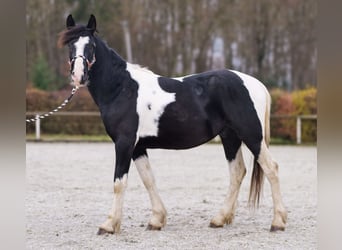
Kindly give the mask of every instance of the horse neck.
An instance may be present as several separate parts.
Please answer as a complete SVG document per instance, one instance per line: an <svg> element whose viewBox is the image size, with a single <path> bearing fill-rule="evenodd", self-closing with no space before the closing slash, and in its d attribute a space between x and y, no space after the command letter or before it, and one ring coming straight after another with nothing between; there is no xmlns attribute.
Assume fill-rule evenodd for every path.
<svg viewBox="0 0 342 250"><path fill-rule="evenodd" d="M96 57L96 62L93 66L89 74L89 79L90 83L88 87L89 91L93 98L96 104L100 107L109 103L113 101L120 91L124 82L125 82L127 76L126 71L126 63L116 52L111 49L102 41L98 38L96 38L96 49L95 53Z"/></svg>

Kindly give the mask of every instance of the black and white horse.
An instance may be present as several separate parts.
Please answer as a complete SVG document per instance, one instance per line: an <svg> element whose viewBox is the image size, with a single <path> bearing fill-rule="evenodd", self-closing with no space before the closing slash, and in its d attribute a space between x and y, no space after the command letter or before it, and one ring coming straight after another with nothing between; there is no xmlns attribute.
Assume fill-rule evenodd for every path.
<svg viewBox="0 0 342 250"><path fill-rule="evenodd" d="M277 164L272 160L268 147L269 131L270 96L263 84L251 76L233 70L217 70L176 78L169 78L158 75L142 67L128 63L95 34L96 28L96 19L92 14L86 26L76 24L70 14L66 21L67 29L59 34L59 46L68 45L70 53L71 76L74 86L87 86L92 97L99 108L106 131L115 144L116 160L115 164L113 204L107 219L100 227L98 233L119 233L121 224L123 202L131 159L135 162L136 167L149 194L152 206L152 217L149 222L148 229L159 230L166 225L166 210L158 193L148 159L146 148L186 149L200 145L219 135L221 139L230 170L230 187L223 207L210 223L210 227L221 227L233 221L240 185L245 175L246 171L242 156L241 144L245 144L254 156L254 164L250 192L250 200L254 205L259 202L260 191L263 183L263 174L265 174L271 185L274 208L274 216L271 226L271 231L284 230L287 217L287 213L282 201L279 184Z"/></svg>

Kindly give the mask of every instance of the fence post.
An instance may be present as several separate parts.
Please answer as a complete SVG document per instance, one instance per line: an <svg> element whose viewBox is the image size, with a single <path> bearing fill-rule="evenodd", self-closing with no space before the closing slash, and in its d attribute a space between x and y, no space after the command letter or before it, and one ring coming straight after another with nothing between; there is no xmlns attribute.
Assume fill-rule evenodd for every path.
<svg viewBox="0 0 342 250"><path fill-rule="evenodd" d="M40 140L40 123L39 114L36 114L35 128L36 136L36 140Z"/></svg>
<svg viewBox="0 0 342 250"><path fill-rule="evenodd" d="M296 127L296 138L297 144L301 144L301 116L297 116Z"/></svg>
<svg viewBox="0 0 342 250"><path fill-rule="evenodd" d="M130 31L128 26L128 22L129 21L125 20L121 22L123 28L125 41L127 61L131 63L132 63L133 58L132 57L131 41L130 36Z"/></svg>

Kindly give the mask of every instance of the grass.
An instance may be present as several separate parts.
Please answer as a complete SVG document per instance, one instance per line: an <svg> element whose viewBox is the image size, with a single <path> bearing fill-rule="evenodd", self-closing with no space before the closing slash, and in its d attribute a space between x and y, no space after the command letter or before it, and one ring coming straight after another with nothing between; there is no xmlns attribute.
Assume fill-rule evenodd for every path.
<svg viewBox="0 0 342 250"><path fill-rule="evenodd" d="M26 141L33 141L54 142L110 142L112 141L110 137L106 135L80 135L60 134L47 134L41 135L41 136L40 140L36 140L35 134L26 134Z"/></svg>
<svg viewBox="0 0 342 250"><path fill-rule="evenodd" d="M287 139L279 138L271 138L270 143L272 145L294 145L297 144L293 141Z"/></svg>
<svg viewBox="0 0 342 250"><path fill-rule="evenodd" d="M40 140L36 140L35 135L36 134L26 134L26 141L30 141L30 142L34 141L47 142L112 142L111 138L109 136L102 134L104 135L81 135L59 134L42 134ZM271 145L295 145L297 144L293 141L287 140L280 138L271 138ZM311 143L304 143L301 145L315 145L317 144L313 142ZM220 143L213 140L212 139L211 143Z"/></svg>

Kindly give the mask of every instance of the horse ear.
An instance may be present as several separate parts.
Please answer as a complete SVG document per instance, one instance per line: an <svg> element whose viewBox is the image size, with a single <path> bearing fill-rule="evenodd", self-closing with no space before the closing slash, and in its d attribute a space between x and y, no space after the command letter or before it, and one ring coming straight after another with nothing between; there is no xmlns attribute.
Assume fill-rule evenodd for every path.
<svg viewBox="0 0 342 250"><path fill-rule="evenodd" d="M71 14L69 14L66 21L66 25L67 29L70 29L75 26L75 22Z"/></svg>
<svg viewBox="0 0 342 250"><path fill-rule="evenodd" d="M92 14L91 13L87 26L87 28L92 31L93 34L96 30L96 19L94 15Z"/></svg>

